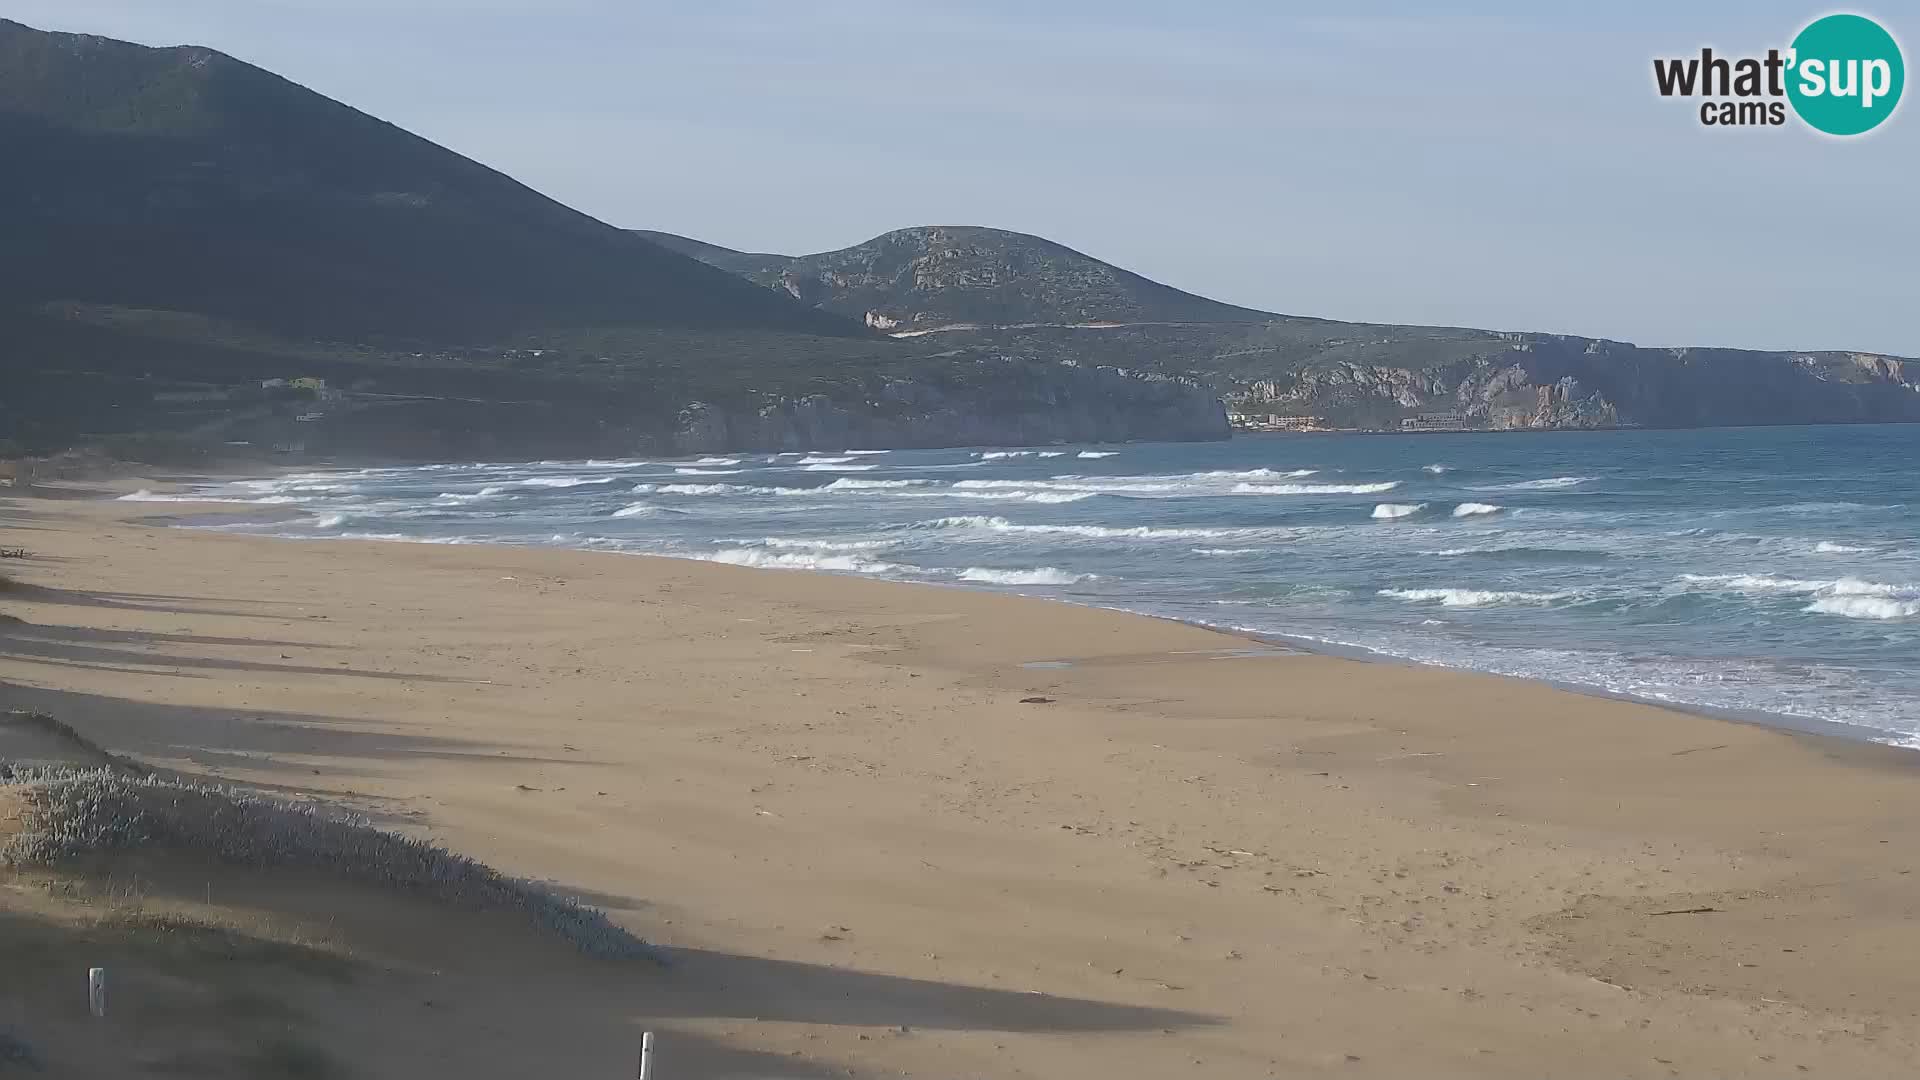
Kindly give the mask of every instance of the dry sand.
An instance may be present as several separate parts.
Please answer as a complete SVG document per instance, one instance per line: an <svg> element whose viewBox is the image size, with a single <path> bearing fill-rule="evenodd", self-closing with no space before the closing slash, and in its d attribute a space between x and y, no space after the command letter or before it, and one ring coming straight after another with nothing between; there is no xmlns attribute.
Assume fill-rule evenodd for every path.
<svg viewBox="0 0 1920 1080"><path fill-rule="evenodd" d="M607 554L360 542L284 542L134 523L151 505L17 498L0 507L0 543L36 553L0 567L22 581L0 604L27 624L0 627L0 706L48 711L107 748L155 767L340 801L521 875L553 879L673 953L671 969L595 964L491 922L343 892L223 879L208 891L259 889L252 910L352 923L438 989L379 982L317 1004L370 1076L630 1076L638 1030L660 1031L661 1076L1176 1077L1908 1076L1917 1068L1920 773L1910 752L1764 729L1490 677L1259 650L1238 639L1162 621L986 593Z"/></svg>

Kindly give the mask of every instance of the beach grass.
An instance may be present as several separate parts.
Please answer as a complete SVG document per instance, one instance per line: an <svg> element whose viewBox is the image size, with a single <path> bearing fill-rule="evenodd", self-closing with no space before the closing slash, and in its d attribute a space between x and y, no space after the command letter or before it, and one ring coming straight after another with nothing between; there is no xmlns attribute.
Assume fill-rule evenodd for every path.
<svg viewBox="0 0 1920 1080"><path fill-rule="evenodd" d="M655 957L647 943L611 922L601 911L550 891L540 883L514 878L435 844L375 828L367 822L317 804L287 802L235 789L112 769L18 768L0 776L0 787L13 787L22 805L21 828L0 847L0 865L53 867L90 854L155 849L203 853L245 867L311 869L474 910L521 910L537 926L564 939L588 955L615 959ZM208 928L195 926L153 926L156 932L204 934Z"/></svg>

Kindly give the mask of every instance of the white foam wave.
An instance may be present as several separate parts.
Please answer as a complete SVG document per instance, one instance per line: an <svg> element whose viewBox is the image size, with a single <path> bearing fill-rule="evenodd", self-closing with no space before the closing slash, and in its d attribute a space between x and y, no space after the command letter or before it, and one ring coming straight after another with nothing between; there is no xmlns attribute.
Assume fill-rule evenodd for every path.
<svg viewBox="0 0 1920 1080"><path fill-rule="evenodd" d="M1899 598L1920 597L1920 586L1888 584L1849 577L1834 579L1799 579L1767 574L1743 574L1709 575L1681 574L1678 579L1689 583L1711 586L1731 591L1754 593L1778 593L1835 596L1863 596Z"/></svg>
<svg viewBox="0 0 1920 1080"><path fill-rule="evenodd" d="M922 498L951 498L996 501L1025 502L1040 504L1064 504L1092 498L1097 493L1081 491L1040 491L1006 490L978 491L947 490L932 492L895 492L896 496Z"/></svg>
<svg viewBox="0 0 1920 1080"><path fill-rule="evenodd" d="M317 529L329 529L338 528L346 523L349 519L349 515L342 513L329 513L316 516L310 521L311 526Z"/></svg>
<svg viewBox="0 0 1920 1080"><path fill-rule="evenodd" d="M1849 618L1882 620L1910 618L1920 614L1920 598L1900 599L1872 596L1837 595L1817 598L1803 610L1809 613L1835 615Z"/></svg>
<svg viewBox="0 0 1920 1080"><path fill-rule="evenodd" d="M1871 549L1865 547L1849 545L1827 541L1819 541L1814 548L1815 553L1828 554L1841 554L1864 553L1869 552Z"/></svg>
<svg viewBox="0 0 1920 1080"><path fill-rule="evenodd" d="M1437 475L1451 471L1452 467L1447 465L1435 463L1423 466L1424 471Z"/></svg>
<svg viewBox="0 0 1920 1080"><path fill-rule="evenodd" d="M611 483L616 479L610 476L592 477L531 477L517 479L483 488L478 494L485 496L494 496L517 490L538 489L566 489L589 485Z"/></svg>
<svg viewBox="0 0 1920 1080"><path fill-rule="evenodd" d="M1373 494L1392 490L1400 485L1398 480L1372 483L1356 484L1263 484L1243 483L1235 485L1232 491L1236 494L1288 495L1325 494Z"/></svg>
<svg viewBox="0 0 1920 1080"><path fill-rule="evenodd" d="M696 496L737 494L744 495L775 495L789 489L769 488L727 483L698 484L694 483L673 483L659 486L656 490L661 494Z"/></svg>
<svg viewBox="0 0 1920 1080"><path fill-rule="evenodd" d="M1427 508L1427 503L1408 504L1383 503L1374 505L1371 515L1372 518L1382 520L1393 520L1412 516L1421 512Z"/></svg>
<svg viewBox="0 0 1920 1080"><path fill-rule="evenodd" d="M658 508L650 504L642 503L634 503L615 511L611 516L615 518L631 518L649 515L657 512Z"/></svg>
<svg viewBox="0 0 1920 1080"><path fill-rule="evenodd" d="M896 545L897 541L883 539L861 540L839 540L766 537L756 541L750 540L735 541L744 544L757 544L767 547L786 550L849 551L876 550Z"/></svg>
<svg viewBox="0 0 1920 1080"><path fill-rule="evenodd" d="M677 475L706 476L738 475L745 470L735 469L707 469L684 467L679 467L674 470Z"/></svg>
<svg viewBox="0 0 1920 1080"><path fill-rule="evenodd" d="M436 495L434 501L442 505L466 505L484 501L497 497L495 496L476 492L470 493L444 492Z"/></svg>
<svg viewBox="0 0 1920 1080"><path fill-rule="evenodd" d="M1597 478L1589 476L1559 476L1479 488L1475 490L1554 490L1568 488L1589 482Z"/></svg>
<svg viewBox="0 0 1920 1080"><path fill-rule="evenodd" d="M805 465L835 465L848 463L854 459L850 456L808 456L802 458L798 464Z"/></svg>
<svg viewBox="0 0 1920 1080"><path fill-rule="evenodd" d="M852 456L874 456L887 454L893 451L886 449L850 449L843 452Z"/></svg>
<svg viewBox="0 0 1920 1080"><path fill-rule="evenodd" d="M1500 505L1475 502L1464 502L1455 506L1451 512L1453 517L1466 517L1498 513L1504 508Z"/></svg>
<svg viewBox="0 0 1920 1080"><path fill-rule="evenodd" d="M981 515L963 515L946 517L917 523L908 527L921 529L932 528L966 528L985 529L1006 528L1012 526L1008 519L1002 517Z"/></svg>
<svg viewBox="0 0 1920 1080"><path fill-rule="evenodd" d="M1066 536L1090 539L1134 539L1151 540L1174 539L1204 539L1246 535L1260 530L1246 529L1176 528L1144 526L1123 527L1077 524L1014 523L1003 517L977 515L949 517L921 523L914 527L958 528L979 529L1005 533Z"/></svg>
<svg viewBox="0 0 1920 1080"><path fill-rule="evenodd" d="M1267 468L1257 468L1249 470L1219 470L1196 473L1191 475L1198 478L1237 479L1243 480L1296 479L1315 475L1320 471L1315 469L1276 470Z"/></svg>
<svg viewBox="0 0 1920 1080"><path fill-rule="evenodd" d="M970 567L960 572L959 577L962 581L1009 585L1050 585L1059 586L1072 585L1091 579L1096 575L1071 573L1052 567L1006 570L976 567Z"/></svg>
<svg viewBox="0 0 1920 1080"><path fill-rule="evenodd" d="M1226 557L1256 555L1264 553L1264 549L1256 548L1193 548L1193 553L1198 555Z"/></svg>
<svg viewBox="0 0 1920 1080"><path fill-rule="evenodd" d="M852 572L874 574L885 574L912 571L911 567L886 562L863 559L853 555L813 554L802 552L772 552L757 548L736 548L722 550L695 557L703 560L731 565L762 568Z"/></svg>
<svg viewBox="0 0 1920 1080"><path fill-rule="evenodd" d="M1462 588L1430 588L1426 589L1380 589L1378 595L1414 602L1436 602L1449 607L1469 607L1502 604L1532 604L1547 603L1571 596L1566 592L1545 593L1507 590L1482 590Z"/></svg>
<svg viewBox="0 0 1920 1080"><path fill-rule="evenodd" d="M829 463L822 461L815 461L815 463L801 465L802 471L849 472L868 471L879 467L874 464L849 464Z"/></svg>
<svg viewBox="0 0 1920 1080"><path fill-rule="evenodd" d="M733 457L706 456L695 459L694 465L731 465L740 464L742 459Z"/></svg>
<svg viewBox="0 0 1920 1080"><path fill-rule="evenodd" d="M1163 482L1129 482L1123 481L1101 482L1079 477L1056 477L1051 480L1020 480L1006 479L984 480L963 480L954 484L955 489L966 490L1018 489L1043 489L1093 494L1114 493L1159 493L1176 492L1191 488L1189 484Z"/></svg>
<svg viewBox="0 0 1920 1080"><path fill-rule="evenodd" d="M1080 451L1076 456L1082 459L1099 459L1115 456L1120 452L1116 451Z"/></svg>
<svg viewBox="0 0 1920 1080"><path fill-rule="evenodd" d="M885 490L928 485L936 482L928 479L898 479L878 480L847 477L842 477L815 489L788 489L798 491L834 491Z"/></svg>

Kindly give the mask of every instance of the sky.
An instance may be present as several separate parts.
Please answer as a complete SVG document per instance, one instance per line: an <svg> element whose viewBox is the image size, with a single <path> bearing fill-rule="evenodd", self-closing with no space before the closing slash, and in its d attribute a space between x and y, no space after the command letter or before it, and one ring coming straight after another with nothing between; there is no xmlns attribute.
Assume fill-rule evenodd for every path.
<svg viewBox="0 0 1920 1080"><path fill-rule="evenodd" d="M1037 234L1175 286L1250 308L1330 318L1571 333L1659 346L1862 349L1920 357L1920 101L1907 103L1874 134L1840 141L1801 127L1706 129L1691 104L1656 96L1650 60L1699 53L1760 55L1830 8L1808 3L1483 3L1286 4L1276 0L807 0L0 0L0 15L45 29L95 33L155 45L208 44L425 136L614 225L670 230L734 248L795 254L845 247L891 229L924 224L981 224ZM1914 59L1920 10L1886 0L1883 8L1849 8L1881 19Z"/></svg>

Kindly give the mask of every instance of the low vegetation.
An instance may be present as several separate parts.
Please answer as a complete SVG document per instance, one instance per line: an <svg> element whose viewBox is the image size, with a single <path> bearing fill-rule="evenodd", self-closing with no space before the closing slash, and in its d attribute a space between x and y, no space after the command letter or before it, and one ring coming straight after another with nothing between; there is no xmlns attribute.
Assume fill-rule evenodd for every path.
<svg viewBox="0 0 1920 1080"><path fill-rule="evenodd" d="M23 826L0 850L0 864L53 866L88 854L154 848L199 852L245 866L316 869L465 908L521 910L538 926L558 935L589 955L612 958L651 957L650 947L596 910L555 894L537 883L513 878L432 843L394 834L312 804L283 802L231 789L104 769L17 769L0 784L14 787L21 797Z"/></svg>

